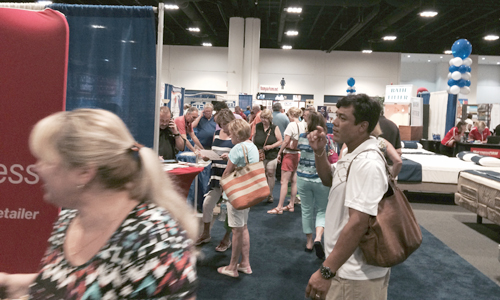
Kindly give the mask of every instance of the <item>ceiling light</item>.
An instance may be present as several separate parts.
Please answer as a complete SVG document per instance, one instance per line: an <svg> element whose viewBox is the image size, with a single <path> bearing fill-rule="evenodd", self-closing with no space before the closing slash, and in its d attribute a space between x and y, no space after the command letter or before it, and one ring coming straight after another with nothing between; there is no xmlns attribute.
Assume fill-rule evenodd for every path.
<svg viewBox="0 0 500 300"><path fill-rule="evenodd" d="M431 60L428 60L428 62L431 62Z"/></svg>
<svg viewBox="0 0 500 300"><path fill-rule="evenodd" d="M412 57L410 56L412 55L407 55L408 58Z"/></svg>
<svg viewBox="0 0 500 300"><path fill-rule="evenodd" d="M451 50L448 50L444 51L444 54L452 54L452 51Z"/></svg>
<svg viewBox="0 0 500 300"><path fill-rule="evenodd" d="M285 32L286 35L291 36L296 36L298 35L298 31L293 30L289 30Z"/></svg>
<svg viewBox="0 0 500 300"><path fill-rule="evenodd" d="M499 39L499 36L497 35L488 35L484 37L484 40L491 41L493 41Z"/></svg>
<svg viewBox="0 0 500 300"><path fill-rule="evenodd" d="M188 31L193 32L200 32L200 28L198 27L190 27L189 26Z"/></svg>
<svg viewBox="0 0 500 300"><path fill-rule="evenodd" d="M292 46L290 45L284 45L283 44L282 49L288 50L292 49Z"/></svg>
<svg viewBox="0 0 500 300"><path fill-rule="evenodd" d="M485 60L485 57L482 57L482 60Z"/></svg>
<svg viewBox="0 0 500 300"><path fill-rule="evenodd" d="M173 4L165 4L164 8L167 10L177 10L180 8L177 5Z"/></svg>
<svg viewBox="0 0 500 300"><path fill-rule="evenodd" d="M500 65L500 62L497 62L497 65Z"/></svg>
<svg viewBox="0 0 500 300"><path fill-rule="evenodd" d="M102 29L107 27L100 25L99 25L91 25L91 27L97 29Z"/></svg>
<svg viewBox="0 0 500 300"><path fill-rule="evenodd" d="M440 56L440 59L444 58L442 57L444 56Z"/></svg>
<svg viewBox="0 0 500 300"><path fill-rule="evenodd" d="M438 13L439 12L431 11L424 11L418 14L422 17L435 17Z"/></svg>
<svg viewBox="0 0 500 300"><path fill-rule="evenodd" d="M383 40L387 41L391 41L396 40L397 37L395 36L385 36L384 35Z"/></svg>
<svg viewBox="0 0 500 300"><path fill-rule="evenodd" d="M362 50L362 53L371 53L374 51L370 50Z"/></svg>
<svg viewBox="0 0 500 300"><path fill-rule="evenodd" d="M212 43L205 42L201 44L206 47L211 47L212 45Z"/></svg>
<svg viewBox="0 0 500 300"><path fill-rule="evenodd" d="M300 13L302 12L302 8L300 7L289 7L284 9L289 13Z"/></svg>

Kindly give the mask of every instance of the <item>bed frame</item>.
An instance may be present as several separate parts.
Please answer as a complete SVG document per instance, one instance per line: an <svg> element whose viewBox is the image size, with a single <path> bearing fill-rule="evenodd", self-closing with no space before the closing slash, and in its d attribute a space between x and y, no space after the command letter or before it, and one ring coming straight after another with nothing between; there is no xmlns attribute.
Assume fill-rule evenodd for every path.
<svg viewBox="0 0 500 300"><path fill-rule="evenodd" d="M401 190L411 192L427 193L448 194L454 194L457 190L457 184L453 183L442 183L420 182L403 182L397 181L397 185Z"/></svg>

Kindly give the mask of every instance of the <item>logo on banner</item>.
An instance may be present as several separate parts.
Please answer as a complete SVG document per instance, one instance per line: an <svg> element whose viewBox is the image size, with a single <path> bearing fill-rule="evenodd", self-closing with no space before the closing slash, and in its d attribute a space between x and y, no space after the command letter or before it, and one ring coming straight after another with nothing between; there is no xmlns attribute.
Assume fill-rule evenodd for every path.
<svg viewBox="0 0 500 300"><path fill-rule="evenodd" d="M259 92L275 92L277 93L279 89L279 86L260 85L259 88Z"/></svg>
<svg viewBox="0 0 500 300"><path fill-rule="evenodd" d="M471 152L481 155L493 157L500 158L500 149L479 148L478 148L471 148Z"/></svg>

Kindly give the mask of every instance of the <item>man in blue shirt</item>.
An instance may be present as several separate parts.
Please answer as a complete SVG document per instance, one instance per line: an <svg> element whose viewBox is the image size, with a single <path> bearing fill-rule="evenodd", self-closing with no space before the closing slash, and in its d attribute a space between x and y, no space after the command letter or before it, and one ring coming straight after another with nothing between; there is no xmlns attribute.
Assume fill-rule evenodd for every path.
<svg viewBox="0 0 500 300"><path fill-rule="evenodd" d="M245 114L247 121L248 119L248 117L251 113L251 107L249 106L247 106L246 111L242 112Z"/></svg>
<svg viewBox="0 0 500 300"><path fill-rule="evenodd" d="M282 135L283 140L284 138L284 134L285 130L289 123L290 122L286 114L282 113L281 112L282 107L280 103L278 102L272 105L273 113L272 112L273 117L273 124L277 125L279 128Z"/></svg>
<svg viewBox="0 0 500 300"><path fill-rule="evenodd" d="M195 130L196 136L204 148L205 149L211 149L214 133L216 129L216 124L213 115L213 105L210 103L206 103L202 113L199 117L194 120L192 125Z"/></svg>

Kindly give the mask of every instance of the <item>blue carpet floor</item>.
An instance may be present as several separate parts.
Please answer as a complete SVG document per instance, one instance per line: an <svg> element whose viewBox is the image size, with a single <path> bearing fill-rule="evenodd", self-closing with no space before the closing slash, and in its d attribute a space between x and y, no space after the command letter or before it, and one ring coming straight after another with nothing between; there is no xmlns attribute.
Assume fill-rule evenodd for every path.
<svg viewBox="0 0 500 300"><path fill-rule="evenodd" d="M315 253L305 253L305 236L302 232L300 206L296 206L295 213L286 212L282 215L269 215L265 212L277 205L262 203L251 208L248 224L251 244L250 257L253 275L240 274L240 278L231 278L217 273L217 267L226 265L230 262L231 249L222 254L214 250L224 233L223 222L215 221L212 232L212 241L201 248L203 254L198 263L198 273L200 280L200 285L197 299L203 300L214 299L236 299L240 300L271 299L305 299L305 289L310 275L318 269L322 261L316 258ZM392 268L388 299L407 299L411 300L434 299L500 299L500 287L484 275L426 230L422 229L424 240L422 246L404 263ZM275 200L279 189L279 184L275 189Z"/></svg>

